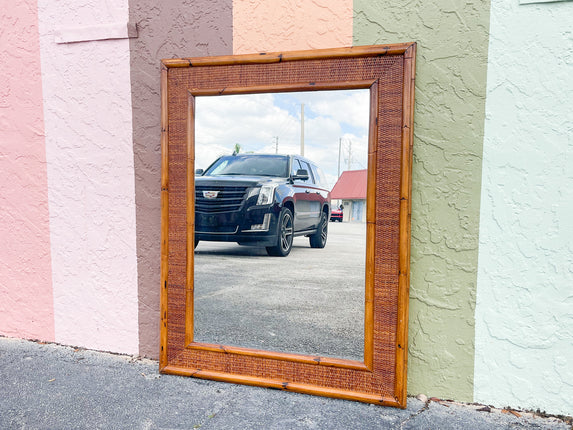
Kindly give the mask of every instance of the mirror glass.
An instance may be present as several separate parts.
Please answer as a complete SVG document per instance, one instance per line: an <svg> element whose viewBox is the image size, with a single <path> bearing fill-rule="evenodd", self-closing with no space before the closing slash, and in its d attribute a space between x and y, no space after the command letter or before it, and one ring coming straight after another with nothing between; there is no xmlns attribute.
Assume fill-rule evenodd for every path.
<svg viewBox="0 0 573 430"><path fill-rule="evenodd" d="M308 355L363 360L366 227L366 180L370 94L368 89L350 90L195 96L195 168L204 170L196 175L196 239L194 275L194 341ZM330 208L323 213L330 192ZM265 239L249 240L250 235ZM237 233L243 238L237 243Z"/></svg>

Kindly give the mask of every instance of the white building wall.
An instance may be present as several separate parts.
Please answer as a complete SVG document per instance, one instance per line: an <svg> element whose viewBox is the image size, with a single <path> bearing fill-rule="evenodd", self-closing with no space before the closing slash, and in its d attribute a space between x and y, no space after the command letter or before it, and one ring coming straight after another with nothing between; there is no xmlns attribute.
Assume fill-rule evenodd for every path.
<svg viewBox="0 0 573 430"><path fill-rule="evenodd" d="M504 406L540 409L552 413L573 415L573 1L520 5L518 1L493 0L492 5L489 50L481 209L479 263L476 314L475 401Z"/></svg>

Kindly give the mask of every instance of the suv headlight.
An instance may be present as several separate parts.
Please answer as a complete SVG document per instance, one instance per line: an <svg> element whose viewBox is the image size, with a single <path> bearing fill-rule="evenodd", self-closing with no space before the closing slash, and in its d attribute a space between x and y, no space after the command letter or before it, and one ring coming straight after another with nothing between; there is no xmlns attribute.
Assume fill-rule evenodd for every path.
<svg viewBox="0 0 573 430"><path fill-rule="evenodd" d="M249 199L254 196L256 196L258 195L260 191L260 187L254 187L249 190L247 195L247 199Z"/></svg>
<svg viewBox="0 0 573 430"><path fill-rule="evenodd" d="M257 205L263 205L272 204L274 199L274 192L277 186L278 185L264 185L260 188L259 197L258 195Z"/></svg>

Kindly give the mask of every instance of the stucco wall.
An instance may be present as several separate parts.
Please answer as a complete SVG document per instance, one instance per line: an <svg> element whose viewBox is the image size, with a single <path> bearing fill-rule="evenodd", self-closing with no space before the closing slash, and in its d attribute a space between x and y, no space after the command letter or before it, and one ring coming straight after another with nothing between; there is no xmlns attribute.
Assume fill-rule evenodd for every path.
<svg viewBox="0 0 573 430"><path fill-rule="evenodd" d="M143 355L156 358L159 354L160 228L160 171L161 161L160 134L160 60L166 58L232 54L232 2L228 0L182 2L178 0L167 0L159 3L149 0L129 0L130 20L138 25L138 37L131 39L131 83L133 115L133 146L135 173L135 199L137 207L137 248L139 315L139 353Z"/></svg>
<svg viewBox="0 0 573 430"><path fill-rule="evenodd" d="M37 5L35 0L13 2L3 2L0 11L0 239L0 334L46 340L54 340L54 327L49 230L47 176L42 103L42 90Z"/></svg>
<svg viewBox="0 0 573 430"><path fill-rule="evenodd" d="M412 41L418 42L416 79L413 180L408 384L408 392L412 394L423 392L436 396L471 401L473 397L474 341L474 309L476 288L481 167L489 13L489 1L445 3L437 0L409 2L354 0L354 45Z"/></svg>
<svg viewBox="0 0 573 430"><path fill-rule="evenodd" d="M352 46L352 0L293 0L284 2L252 0L253 1L233 1L233 53L236 54L329 48L345 46Z"/></svg>
<svg viewBox="0 0 573 430"><path fill-rule="evenodd" d="M490 403L540 409L553 413L573 414L573 382L573 27L573 2L520 5L516 2L492 2L491 33L487 88L487 101L484 152L476 331L475 400Z"/></svg>
<svg viewBox="0 0 573 430"><path fill-rule="evenodd" d="M39 1L40 43L48 177L48 189L56 342L115 352L138 353L137 275L136 266L134 188L131 122L131 90L129 78L129 42L124 39L91 41L86 31L95 26L127 22L127 3L95 0ZM63 30L76 34L82 42L57 44L56 35Z"/></svg>

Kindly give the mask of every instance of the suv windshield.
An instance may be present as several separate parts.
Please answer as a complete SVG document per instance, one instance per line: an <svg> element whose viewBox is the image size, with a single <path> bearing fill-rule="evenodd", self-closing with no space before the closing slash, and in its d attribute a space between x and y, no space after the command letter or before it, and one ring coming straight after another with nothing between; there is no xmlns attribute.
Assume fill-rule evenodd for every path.
<svg viewBox="0 0 573 430"><path fill-rule="evenodd" d="M207 169L203 176L235 175L258 176L288 177L288 157L283 156L253 155L246 155L244 156L239 155L235 156L225 156L220 158Z"/></svg>

